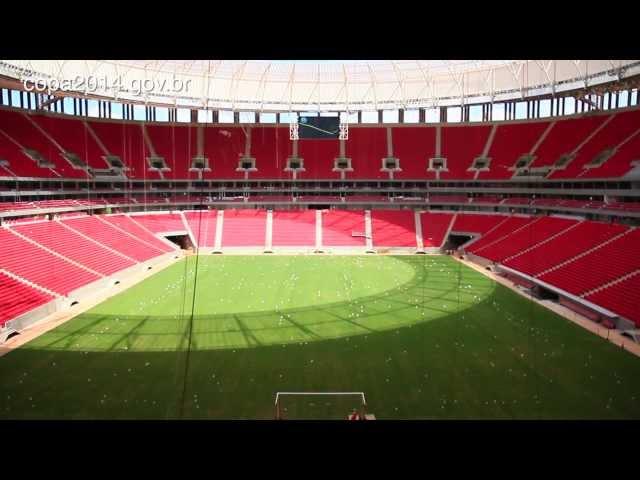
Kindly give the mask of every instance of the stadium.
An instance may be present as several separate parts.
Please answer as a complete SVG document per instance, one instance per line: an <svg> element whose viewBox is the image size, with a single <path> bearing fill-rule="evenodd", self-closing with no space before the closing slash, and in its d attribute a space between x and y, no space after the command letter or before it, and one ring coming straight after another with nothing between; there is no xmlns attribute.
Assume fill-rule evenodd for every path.
<svg viewBox="0 0 640 480"><path fill-rule="evenodd" d="M0 60L0 419L415 420L454 419L640 419L640 60L442 60L304 61L286 60Z"/></svg>

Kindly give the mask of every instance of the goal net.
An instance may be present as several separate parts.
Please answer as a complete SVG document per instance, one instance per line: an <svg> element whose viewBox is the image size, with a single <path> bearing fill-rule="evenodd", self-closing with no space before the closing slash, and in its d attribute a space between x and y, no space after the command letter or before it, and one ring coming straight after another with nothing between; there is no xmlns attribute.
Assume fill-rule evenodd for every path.
<svg viewBox="0 0 640 480"><path fill-rule="evenodd" d="M365 419L366 413L366 400L363 392L277 392L275 399L275 419L307 420L332 420Z"/></svg>

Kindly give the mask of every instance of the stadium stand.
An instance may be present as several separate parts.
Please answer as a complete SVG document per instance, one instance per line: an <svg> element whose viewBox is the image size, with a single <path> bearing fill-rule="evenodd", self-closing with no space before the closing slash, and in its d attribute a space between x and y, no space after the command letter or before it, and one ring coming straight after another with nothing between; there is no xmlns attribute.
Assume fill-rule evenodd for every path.
<svg viewBox="0 0 640 480"><path fill-rule="evenodd" d="M485 248L518 230L535 220L528 217L512 216L501 222L498 226L487 233L467 248L467 251L478 255Z"/></svg>
<svg viewBox="0 0 640 480"><path fill-rule="evenodd" d="M573 228L562 233L549 242L534 248L527 252L504 261L504 265L532 276L537 275L578 255L591 249L625 231L627 227L617 224L610 224L588 221L582 221Z"/></svg>
<svg viewBox="0 0 640 480"><path fill-rule="evenodd" d="M640 111L633 110L619 113L607 118L607 121L601 129L580 148L576 156L568 165L566 169L554 171L549 178L576 178L580 177L586 173L585 166L606 149L614 148L632 134L638 131L640 123Z"/></svg>
<svg viewBox="0 0 640 480"><path fill-rule="evenodd" d="M479 171L478 179L507 179L512 177L514 173L512 169L515 165L518 159L523 155L529 154L541 136L548 126L548 122L536 122L534 123L520 123L500 125L497 127L488 155L491 160L490 169L487 171Z"/></svg>
<svg viewBox="0 0 640 480"><path fill-rule="evenodd" d="M636 325L640 327L640 310L638 306L640 303L640 272L637 271L625 279L609 286L607 286L586 296L585 299L606 308L635 322Z"/></svg>
<svg viewBox="0 0 640 480"><path fill-rule="evenodd" d="M537 276L540 280L556 286L576 295L580 295L634 271L640 268L640 229L629 229L621 235L610 241L601 245L583 256L576 257L570 262L548 272Z"/></svg>
<svg viewBox="0 0 640 480"><path fill-rule="evenodd" d="M103 245L108 247L136 261L141 262L148 260L162 253L162 251L143 243L134 237L122 231L107 223L101 221L94 217L86 216L85 217L64 219L60 222L76 231L99 242Z"/></svg>
<svg viewBox="0 0 640 480"><path fill-rule="evenodd" d="M450 226L455 215L448 213L440 213L422 212L420 216L422 231L423 243L424 247L441 247L445 240Z"/></svg>
<svg viewBox="0 0 640 480"><path fill-rule="evenodd" d="M395 211L374 210L371 215L372 221L372 237L374 246L389 247L416 247L416 241L415 218L414 212L409 210Z"/></svg>
<svg viewBox="0 0 640 480"><path fill-rule="evenodd" d="M196 240L198 247L214 247L214 243L216 234L218 211L214 210L202 210L198 211L190 211L184 212L184 216L190 229Z"/></svg>
<svg viewBox="0 0 640 480"><path fill-rule="evenodd" d="M365 179L377 179L388 178L388 173L380 171L382 167L382 159L387 157L387 145L386 128L373 127L352 128L349 133L349 139L346 143L346 156L351 159L353 172L346 172L346 178Z"/></svg>
<svg viewBox="0 0 640 480"><path fill-rule="evenodd" d="M247 246L256 247L265 245L266 227L266 210L234 210L225 210L222 231L222 247L242 247Z"/></svg>
<svg viewBox="0 0 640 480"><path fill-rule="evenodd" d="M0 268L8 271L40 286L62 295L67 295L71 292L91 282L102 278L98 274L82 268L16 235L5 228L0 228L0 244L2 248L2 256L0 256Z"/></svg>
<svg viewBox="0 0 640 480"><path fill-rule="evenodd" d="M553 126L542 143L534 152L535 158L530 167L535 167L552 166L563 155L571 153L583 142L606 120L606 116L592 116L586 117L562 120L558 120L554 122Z"/></svg>
<svg viewBox="0 0 640 480"><path fill-rule="evenodd" d="M475 158L481 156L489 137L492 127L490 126L472 126L466 127L454 126L452 127L443 127L441 131L442 138L441 157L447 158L447 171L440 172L440 178L448 180L453 179L473 179L475 175L475 171L467 171L472 165Z"/></svg>
<svg viewBox="0 0 640 480"><path fill-rule="evenodd" d="M179 213L148 213L142 214L131 215L130 218L144 227L154 233L161 233L182 231L186 231L187 229L182 217Z"/></svg>
<svg viewBox="0 0 640 480"><path fill-rule="evenodd" d="M105 169L110 167L104 159L105 153L95 139L89 132L83 122L69 119L34 115L30 118L37 124L58 144L66 151L73 153L79 157L87 166L98 169Z"/></svg>
<svg viewBox="0 0 640 480"><path fill-rule="evenodd" d="M297 178L306 179L335 179L340 178L340 172L333 172L334 164L334 160L339 157L339 141L323 139L322 140L312 139L301 139L298 143L298 156L303 159L304 172L298 172Z"/></svg>
<svg viewBox="0 0 640 480"><path fill-rule="evenodd" d="M346 211L334 210L323 211L322 218L322 244L325 246L365 246L365 222L363 210L350 210Z"/></svg>
<svg viewBox="0 0 640 480"><path fill-rule="evenodd" d="M403 128L393 128L393 153L395 157L399 158L401 171L394 173L394 178L403 179L435 179L435 172L427 170L429 163L429 159L435 157L435 150L436 128L403 127Z"/></svg>
<svg viewBox="0 0 640 480"><path fill-rule="evenodd" d="M109 275L135 264L134 261L116 253L104 246L97 243L56 221L47 221L36 223L15 226L11 228L20 234L63 256L87 267L103 275Z"/></svg>
<svg viewBox="0 0 640 480"><path fill-rule="evenodd" d="M168 252L173 249L160 240L149 230L128 216L123 214L119 214L117 215L103 215L99 216L100 219L130 233L151 246L162 252Z"/></svg>
<svg viewBox="0 0 640 480"><path fill-rule="evenodd" d="M502 215L470 214L464 213L459 213L457 215L452 228L452 232L463 233L475 233L483 235L485 234L497 226L502 222L508 219L509 217Z"/></svg>
<svg viewBox="0 0 640 480"><path fill-rule="evenodd" d="M293 150L287 127L256 125L244 127L226 126L140 124L136 122L105 122L97 120L85 120L2 109L0 113L0 157L8 162L0 166L9 176L51 178L87 178L87 172L74 166L62 153L74 153L81 163L95 169L110 168L105 156L116 156L126 167L126 177L133 179L243 179L246 173L238 170L238 160L247 153L256 160L256 171L246 172L248 179L292 179L293 173L285 170ZM447 170L440 171L441 180L508 179L515 173L511 169L521 155L531 153L535 157L530 167L551 167L564 155L577 153L563 168L553 168L550 179L579 178L613 178L625 175L631 168L640 140L638 129L640 109L626 111L541 121L537 120L491 125L401 126L387 127L360 125L350 127L349 139L345 142L346 156L352 159L353 172L345 172L346 179L384 179L389 177L388 172L381 171L382 161L391 151L400 161L400 171L394 172L394 178L432 180L437 178L435 171L428 171L428 161L437 154L436 131L441 129L439 156L447 159ZM298 155L304 161L304 171L296 172L299 179L339 179L341 173L333 171L334 161L339 155L339 140L300 139L298 143ZM492 159L487 171L468 170L487 148L487 156ZM583 168L597 155L606 149L614 149L610 158L594 168ZM36 150L52 167L41 167L23 152L24 148ZM209 170L190 169L195 155L208 158ZM152 169L147 159L155 155L163 157L168 170ZM392 144L388 145L388 128Z"/></svg>
<svg viewBox="0 0 640 480"><path fill-rule="evenodd" d="M312 210L308 211L273 211L272 246L304 246L313 247L316 243L316 212Z"/></svg>
<svg viewBox="0 0 640 480"><path fill-rule="evenodd" d="M47 303L55 298L51 295L16 280L0 271L0 328L4 326L8 321Z"/></svg>
<svg viewBox="0 0 640 480"><path fill-rule="evenodd" d="M542 242L550 239L577 224L577 220L571 220L563 218L551 217L543 217L538 220L530 222L523 228L514 230L512 234L505 236L493 243L480 250L480 255L493 261L500 262L509 257L524 251Z"/></svg>

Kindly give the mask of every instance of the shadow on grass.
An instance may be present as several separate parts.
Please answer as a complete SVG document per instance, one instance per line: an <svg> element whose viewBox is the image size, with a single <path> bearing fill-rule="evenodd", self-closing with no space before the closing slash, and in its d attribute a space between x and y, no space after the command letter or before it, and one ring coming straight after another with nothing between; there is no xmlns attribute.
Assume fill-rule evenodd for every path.
<svg viewBox="0 0 640 480"><path fill-rule="evenodd" d="M640 363L636 358L545 311L533 311L506 325L504 318L496 314L496 303L505 313L522 307L522 299L500 289L462 314L457 312L409 327L341 338L236 349L191 350L188 373L185 379L185 351L63 351L43 349L18 349L0 361L0 418L47 418L164 419L181 418L273 419L273 400L276 391L364 391L371 410L379 418L521 418L640 418ZM298 415L313 415L300 405ZM182 410L182 390L186 381L186 393ZM246 328L238 321L239 336Z"/></svg>
<svg viewBox="0 0 640 480"><path fill-rule="evenodd" d="M408 283L379 295L346 302L285 311L194 317L193 348L188 352L178 348L189 325L185 319L133 316L116 320L102 316L80 316L74 332L68 323L0 359L0 418L81 419L161 419L184 418L230 419L273 419L273 400L276 391L364 391L371 410L379 418L574 419L640 418L640 363L638 359L493 282L483 298L476 300L456 283L450 288L422 289L431 278L422 261L415 261L417 275ZM336 324L342 332L351 328L356 334L331 336ZM448 311L443 305L459 304L457 311ZM389 325L377 326L387 318Z"/></svg>
<svg viewBox="0 0 640 480"><path fill-rule="evenodd" d="M437 279L427 286L435 272L428 269L433 263L426 257L408 257L396 257L412 266L414 273L409 281L394 288L380 293L351 300L290 309L224 314L193 315L193 338L190 349L254 348L267 345L316 341L373 333L404 327L450 315L450 313L472 308L493 292L496 284L469 270L475 281L482 280L484 284L460 295L461 285L461 264L451 264L455 267L444 271L459 275L455 278ZM182 350L187 348L186 337L191 319L190 314L175 318L171 316L119 315L113 317L103 314L95 315L88 312L58 327L53 331L22 347L24 349L43 349L107 351L126 350ZM97 341L87 342L89 336L98 337ZM447 282L452 286L442 289Z"/></svg>

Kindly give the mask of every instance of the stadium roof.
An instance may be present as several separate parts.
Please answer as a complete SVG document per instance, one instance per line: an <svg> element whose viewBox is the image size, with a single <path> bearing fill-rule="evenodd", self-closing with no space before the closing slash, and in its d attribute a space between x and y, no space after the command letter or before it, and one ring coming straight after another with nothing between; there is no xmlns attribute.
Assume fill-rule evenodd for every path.
<svg viewBox="0 0 640 480"><path fill-rule="evenodd" d="M640 60L440 60L308 61L216 60L0 60L0 75L23 81L28 78L67 83L55 93L65 95L87 95L126 101L191 108L270 111L351 111L442 106L497 101L556 93L583 88L626 78L640 74Z"/></svg>

